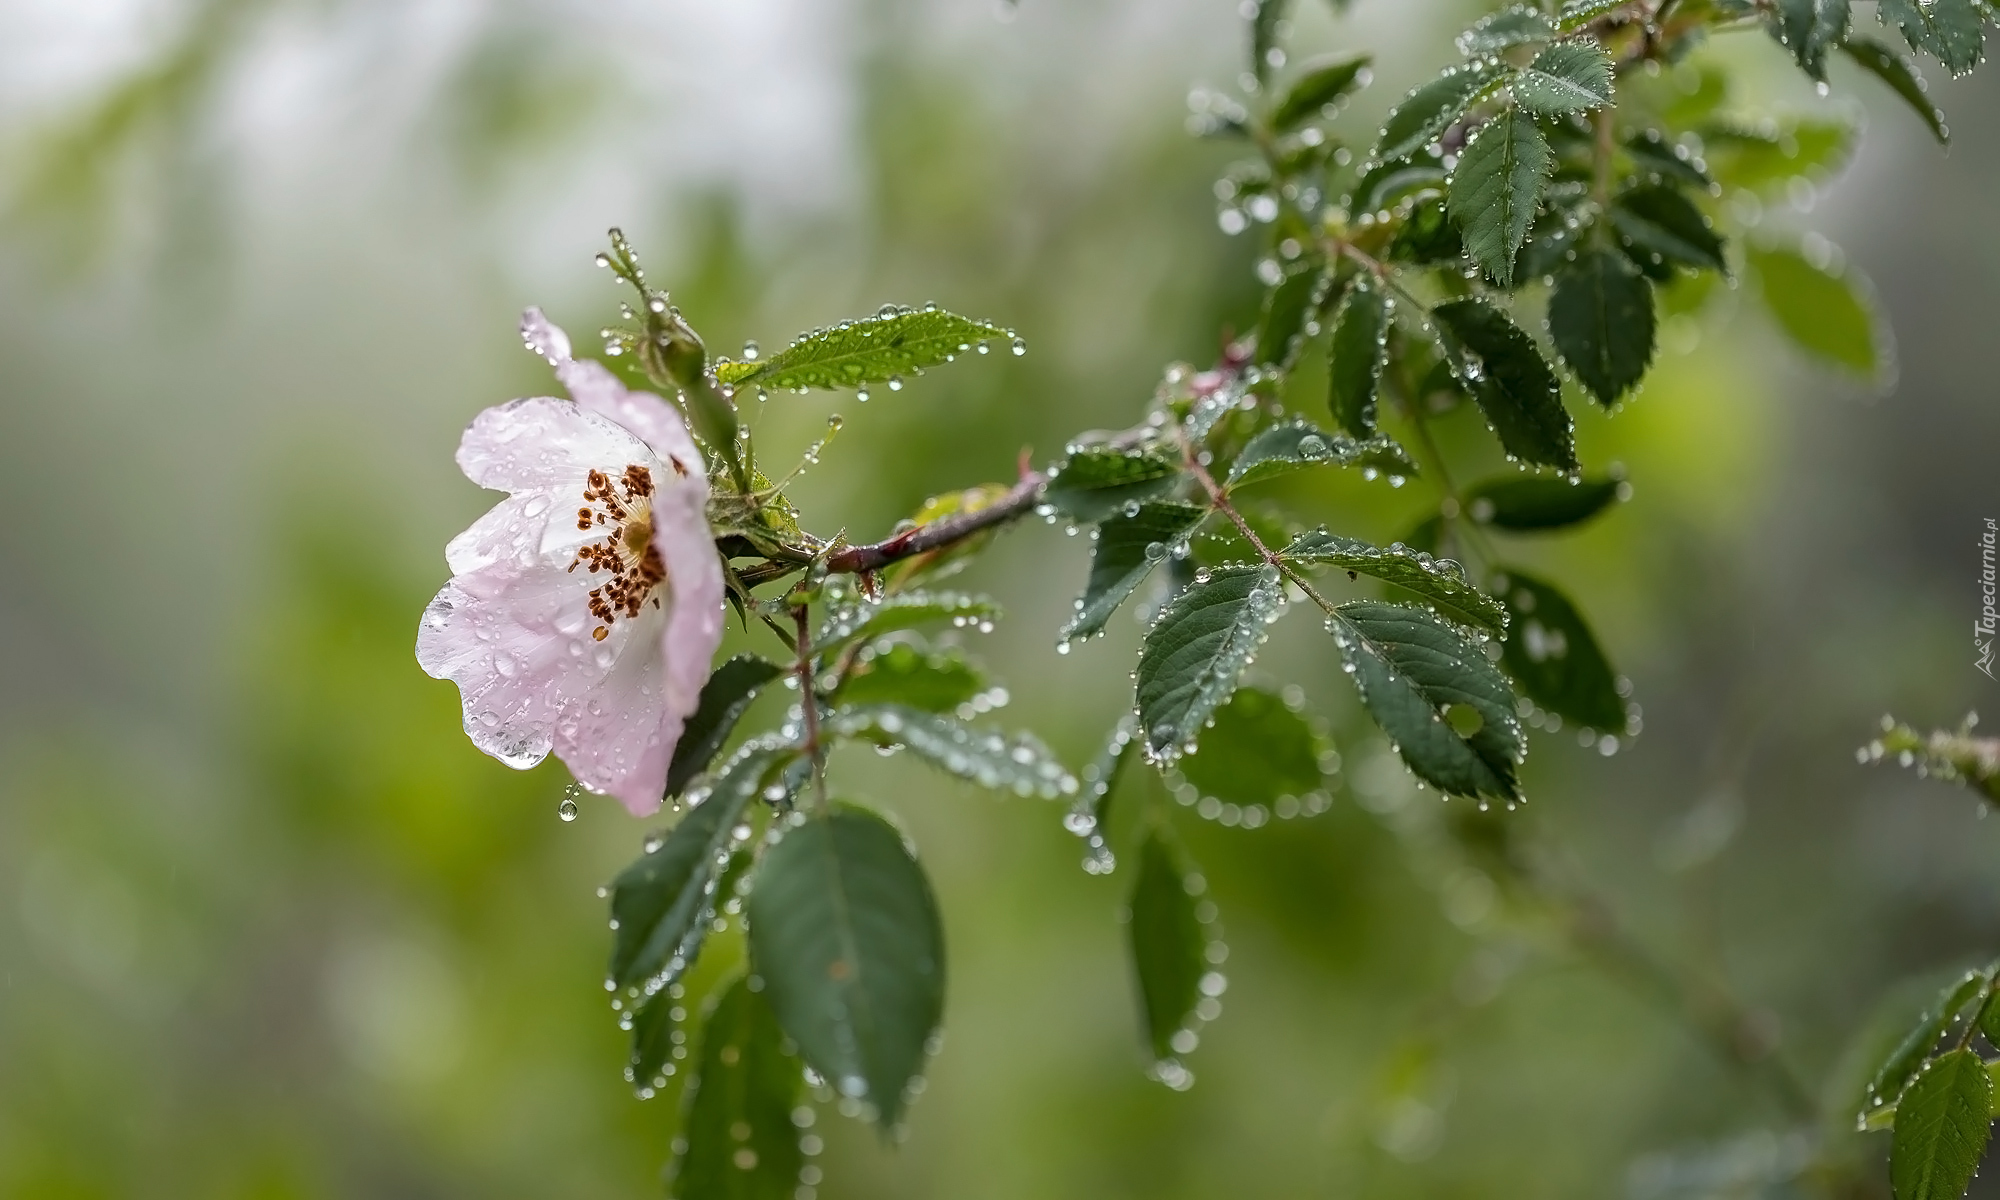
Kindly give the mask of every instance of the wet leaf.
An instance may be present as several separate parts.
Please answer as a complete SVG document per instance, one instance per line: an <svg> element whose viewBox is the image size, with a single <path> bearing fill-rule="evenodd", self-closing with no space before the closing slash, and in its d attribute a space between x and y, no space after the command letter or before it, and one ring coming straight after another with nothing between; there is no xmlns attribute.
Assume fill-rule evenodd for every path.
<svg viewBox="0 0 2000 1200"><path fill-rule="evenodd" d="M1231 488L1252 484L1305 468L1319 466L1366 466L1397 476L1415 475L1418 468L1399 445L1381 434L1360 441L1338 434L1329 433L1301 419L1273 425L1253 437L1232 465L1226 484Z"/></svg>
<svg viewBox="0 0 2000 1200"><path fill-rule="evenodd" d="M1984 25L1987 15L1981 0L1879 0L1878 16L1883 25L1899 28L1911 49L1926 52L1937 58L1956 76L1968 74L1983 58Z"/></svg>
<svg viewBox="0 0 2000 1200"><path fill-rule="evenodd" d="M1851 0L1777 0L1775 31L1780 40L1792 53L1802 70L1815 80L1824 81L1827 50L1840 43L1846 35L1850 19Z"/></svg>
<svg viewBox="0 0 2000 1200"><path fill-rule="evenodd" d="M1256 337L1258 362L1268 370L1287 371L1293 364L1304 341L1308 321L1328 286L1330 276L1317 260L1310 260L1294 265L1267 294Z"/></svg>
<svg viewBox="0 0 2000 1200"><path fill-rule="evenodd" d="M1898 1103L1891 1155L1891 1178L1896 1200L1958 1200L1967 1190L1991 1136L1993 1081L1977 1052L1966 1047L1941 1055L1924 1068Z"/></svg>
<svg viewBox="0 0 2000 1200"><path fill-rule="evenodd" d="M1519 798L1515 769L1526 753L1512 690L1481 649L1440 618L1416 607L1356 600L1339 606L1327 623L1368 712L1395 745L1404 762L1420 778L1448 794L1511 801ZM1447 716L1447 708L1468 710L1459 723L1477 726L1464 733Z"/></svg>
<svg viewBox="0 0 2000 1200"><path fill-rule="evenodd" d="M782 667L759 656L736 655L717 668L701 690L696 712L688 718L670 764L665 795L678 796L709 765L761 688L783 673Z"/></svg>
<svg viewBox="0 0 2000 1200"><path fill-rule="evenodd" d="M1329 405L1337 425L1356 437L1368 437L1376 431L1376 405L1383 367L1387 357L1387 338L1392 310L1390 301L1378 286L1365 279L1357 279L1343 300L1334 318L1329 363Z"/></svg>
<svg viewBox="0 0 2000 1200"><path fill-rule="evenodd" d="M1800 252L1783 246L1751 247L1746 255L1766 307L1792 341L1817 357L1865 376L1875 376L1882 368L1880 348L1886 338L1871 309L1846 272L1815 265Z"/></svg>
<svg viewBox="0 0 2000 1200"><path fill-rule="evenodd" d="M1260 85L1267 81L1273 66L1272 51L1277 48L1279 27L1290 7L1291 0L1252 0L1254 12L1251 18L1251 68Z"/></svg>
<svg viewBox="0 0 2000 1200"><path fill-rule="evenodd" d="M887 1131L899 1122L910 1083L919 1073L942 1014L945 972L943 935L931 887L897 831L875 813L841 805L829 814L795 824L767 851L747 903L751 962L773 1011L806 1060L839 1094L874 1105L876 1123Z"/></svg>
<svg viewBox="0 0 2000 1200"><path fill-rule="evenodd" d="M1610 217L1628 254L1642 266L1660 262L1729 273L1722 241L1701 211L1676 188L1659 184L1646 184L1628 190L1613 199Z"/></svg>
<svg viewBox="0 0 2000 1200"><path fill-rule="evenodd" d="M815 654L826 654L858 640L870 640L895 632L949 620L954 626L989 625L1001 614L998 606L986 597L955 592L911 590L869 599L858 594L850 594L831 604L812 645Z"/></svg>
<svg viewBox="0 0 2000 1200"><path fill-rule="evenodd" d="M1870 1105L1895 1105L1947 1030L1973 1002L1989 982L1985 972L1969 971L1944 989L1883 1063L1867 1087Z"/></svg>
<svg viewBox="0 0 2000 1200"><path fill-rule="evenodd" d="M1631 0L1569 0L1559 10L1556 23L1559 30L1568 32L1613 11L1627 6Z"/></svg>
<svg viewBox="0 0 2000 1200"><path fill-rule="evenodd" d="M744 362L718 362L714 374L722 383L739 386L752 383L768 389L807 388L836 389L851 388L908 375L945 362L984 343L1013 341L1013 331L937 309L885 309L883 313L804 334L767 360Z"/></svg>
<svg viewBox="0 0 2000 1200"><path fill-rule="evenodd" d="M1512 74L1512 68L1495 58L1449 68L1442 76L1412 91L1388 116L1372 157L1377 162L1385 163L1409 157L1440 135L1475 102Z"/></svg>
<svg viewBox="0 0 2000 1200"><path fill-rule="evenodd" d="M1795 120L1784 122L1767 121L1755 124L1711 123L1700 129L1706 162L1713 177L1725 187L1769 191L1789 184L1791 180L1821 178L1836 172L1850 160L1858 140L1858 127L1843 121Z"/></svg>
<svg viewBox="0 0 2000 1200"><path fill-rule="evenodd" d="M861 653L829 699L833 704L852 706L892 703L931 712L952 712L984 691L987 678L956 649L934 650L904 642L873 645Z"/></svg>
<svg viewBox="0 0 2000 1200"><path fill-rule="evenodd" d="M1950 142L1943 112L1929 99L1926 84L1909 60L1889 47L1871 39L1855 36L1842 43L1841 48L1853 61L1887 85L1917 113L1940 146Z"/></svg>
<svg viewBox="0 0 2000 1200"><path fill-rule="evenodd" d="M1169 761L1193 744L1210 715L1233 694L1242 672L1265 637L1265 624L1283 609L1283 585L1276 569L1266 566L1235 566L1212 569L1170 602L1145 637L1137 672L1136 701L1146 745L1152 757Z"/></svg>
<svg viewBox="0 0 2000 1200"><path fill-rule="evenodd" d="M1322 529L1302 534L1278 553L1289 562L1330 566L1378 579L1411 592L1452 620L1500 635L1505 633L1509 619L1503 605L1467 580L1462 566L1453 560L1433 558L1427 553L1406 547L1385 549Z"/></svg>
<svg viewBox="0 0 2000 1200"><path fill-rule="evenodd" d="M1571 601L1556 586L1507 566L1499 569L1505 580L1494 584L1511 617L1501 662L1524 696L1571 723L1605 733L1623 734L1629 726L1625 703L1617 691L1615 674L1587 623Z"/></svg>
<svg viewBox="0 0 2000 1200"><path fill-rule="evenodd" d="M1324 116L1327 110L1367 83L1372 56L1367 54L1322 56L1304 64L1301 73L1273 108L1269 124L1274 131L1285 132Z"/></svg>
<svg viewBox="0 0 2000 1200"><path fill-rule="evenodd" d="M672 1169L671 1195L680 1200L795 1200L805 1159L793 1115L802 1086L801 1063L784 1049L784 1033L765 998L741 975L722 994L705 1021L697 1070L686 1100L679 1148Z"/></svg>
<svg viewBox="0 0 2000 1200"><path fill-rule="evenodd" d="M1329 750L1306 716L1287 704L1280 695L1262 688L1242 687L1213 715L1213 724L1203 732L1198 750L1179 759L1176 766L1185 779L1205 796L1241 806L1260 805L1269 809L1286 797L1296 799L1325 789L1327 780L1321 763Z"/></svg>
<svg viewBox="0 0 2000 1200"><path fill-rule="evenodd" d="M1651 285L1624 255L1599 247L1581 249L1570 263L1557 272L1548 307L1549 331L1557 349L1576 377L1601 404L1609 407L1639 383L1652 360L1655 338L1655 315Z"/></svg>
<svg viewBox="0 0 2000 1200"><path fill-rule="evenodd" d="M1512 82L1511 87L1518 104L1528 112L1545 116L1558 116L1594 110L1611 103L1613 93L1612 64L1609 54L1594 40L1580 39L1548 45Z"/></svg>
<svg viewBox="0 0 2000 1200"><path fill-rule="evenodd" d="M1086 586L1075 614L1059 635L1065 642L1094 635L1160 562L1164 562L1209 513L1205 507L1165 502L1143 504L1135 515L1111 518L1099 527Z"/></svg>
<svg viewBox="0 0 2000 1200"><path fill-rule="evenodd" d="M1469 57L1493 54L1516 45L1553 40L1557 30L1547 16L1538 10L1524 5L1517 5L1483 17L1457 39L1457 46L1461 53Z"/></svg>
<svg viewBox="0 0 2000 1200"><path fill-rule="evenodd" d="M1390 261L1415 266L1427 266L1458 263L1465 255L1463 238L1442 197L1426 197L1415 205L1390 244L1387 256Z"/></svg>
<svg viewBox="0 0 2000 1200"><path fill-rule="evenodd" d="M1466 512L1474 521L1514 532L1546 531L1570 527L1592 518L1618 500L1622 482L1608 477L1582 479L1574 483L1566 479L1515 475L1489 480L1470 489L1466 494Z"/></svg>
<svg viewBox="0 0 2000 1200"><path fill-rule="evenodd" d="M1705 188L1712 183L1710 176L1685 146L1655 129L1642 129L1631 134L1624 143L1626 151L1640 171L1664 181Z"/></svg>
<svg viewBox="0 0 2000 1200"><path fill-rule="evenodd" d="M1508 453L1527 462L1570 470L1576 469L1572 421L1561 403L1559 382L1531 338L1488 301L1466 298L1437 305L1432 311L1451 371L1474 397Z"/></svg>
<svg viewBox="0 0 2000 1200"><path fill-rule="evenodd" d="M1531 117L1521 111L1508 111L1476 130L1461 154L1449 182L1449 209L1460 226L1467 255L1498 283L1507 287L1513 282L1516 257L1536 214L1542 189L1554 163L1547 140Z"/></svg>
<svg viewBox="0 0 2000 1200"><path fill-rule="evenodd" d="M628 1066L628 1074L636 1089L649 1096L657 1081L661 1079L673 1049L672 1033L679 1027L671 1014L679 1004L668 988L662 987L640 1005L632 1016L632 1048Z"/></svg>
<svg viewBox="0 0 2000 1200"><path fill-rule="evenodd" d="M1091 447L1075 450L1066 461L1053 471L1043 493L1043 501L1077 522L1096 523L1126 510L1130 506L1162 496L1178 482L1181 470L1175 463L1152 452Z"/></svg>
<svg viewBox="0 0 2000 1200"><path fill-rule="evenodd" d="M1128 930L1148 1049L1157 1062L1176 1059L1174 1036L1190 1025L1201 996L1200 983L1208 968L1205 959L1207 935L1197 915L1199 881L1181 864L1180 856L1161 829L1150 830L1139 851L1139 864L1129 903Z"/></svg>
<svg viewBox="0 0 2000 1200"><path fill-rule="evenodd" d="M982 787L1049 799L1075 792L1076 781L1045 745L1026 733L1009 736L973 729L952 717L892 703L837 709L826 718L822 727L827 736L864 741L884 748L901 747L929 764Z"/></svg>

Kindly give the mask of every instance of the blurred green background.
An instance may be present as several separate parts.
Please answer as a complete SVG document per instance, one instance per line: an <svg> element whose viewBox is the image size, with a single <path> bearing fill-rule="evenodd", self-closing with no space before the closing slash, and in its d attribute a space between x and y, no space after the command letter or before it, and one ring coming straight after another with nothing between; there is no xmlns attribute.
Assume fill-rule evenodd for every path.
<svg viewBox="0 0 2000 1200"><path fill-rule="evenodd" d="M1184 133L1188 86L1233 83L1244 38L1228 0L514 0L0 0L0 1136L0 1195L11 1197L640 1197L659 1194L678 1098L633 1099L600 981L608 939L595 889L633 855L644 830L606 801L561 824L559 764L519 775L477 754L458 731L457 695L414 665L416 617L445 576L441 544L490 503L451 464L459 429L481 406L554 388L513 330L520 308L539 303L587 344L621 299L589 259L618 223L718 351L895 302L935 302L1017 327L1030 353L962 363L875 398L776 396L754 415L761 452L782 464L841 411L847 430L796 490L815 528L878 534L934 492L1010 476L1024 445L1046 462L1072 432L1130 422L1170 359L1203 360L1254 316L1253 247L1217 231L1210 182L1232 153ZM1519 555L1578 595L1645 709L1645 733L1613 758L1538 734L1516 823L1689 979L1734 993L1841 1130L1872 1052L1940 970L2000 950L2000 827L1961 794L1853 760L1883 712L1941 725L1996 697L1968 647L1982 518L2000 514L1991 339L2000 300L2000 79L1938 85L1957 138L1947 155L1873 85L1845 74L1821 101L1758 34L1704 52L1743 67L1738 99L1791 111L1866 106L1871 136L1839 182L1770 206L1765 224L1824 229L1872 279L1899 335L1899 380L1878 392L1815 371L1736 293L1668 329L1661 369L1615 418L1576 404L1586 463L1626 465L1636 497L1581 537ZM900 1147L829 1113L821 1197L1750 1196L1812 1133L1662 1009L1509 908L1477 867L1434 852L1439 800L1410 786L1355 711L1328 639L1298 615L1263 657L1326 713L1346 762L1332 812L1246 832L1176 814L1222 913L1231 985L1183 1095L1146 1080L1116 911L1130 872L1090 878L1053 805L992 797L865 753L839 765L847 792L880 803L913 830L942 898L952 958L946 1045ZM967 579L1002 599L1010 619L967 644L1012 690L1004 721L1033 728L1079 765L1127 702L1135 624L1060 658L1053 637L1085 572L1085 543L1037 523L1008 533ZM1370 46L1381 55L1356 131L1449 54L1473 3L1359 0L1344 19L1303 0L1294 53ZM1391 539L1430 497L1347 480L1295 498L1350 533ZM1887 1142L1832 1132L1828 1157L1879 1160ZM1447 437L1482 444L1463 412Z"/></svg>

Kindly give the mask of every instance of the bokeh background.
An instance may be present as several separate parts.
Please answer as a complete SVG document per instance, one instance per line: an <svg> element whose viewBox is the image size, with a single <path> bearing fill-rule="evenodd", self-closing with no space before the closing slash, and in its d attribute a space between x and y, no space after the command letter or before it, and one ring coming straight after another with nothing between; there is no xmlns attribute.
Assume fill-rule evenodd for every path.
<svg viewBox="0 0 2000 1200"><path fill-rule="evenodd" d="M588 343L621 298L590 258L618 223L717 350L899 302L933 301L1017 327L1030 353L962 363L875 398L776 396L754 415L762 453L783 462L841 411L847 431L797 488L816 527L877 534L937 491L1010 476L1022 446L1048 460L1073 431L1129 423L1170 359L1202 360L1254 315L1253 248L1218 232L1210 183L1232 153L1183 129L1190 84L1233 85L1244 35L1229 0L353 0L0 0L0 1194L9 1197L639 1197L659 1195L678 1099L635 1100L600 982L609 937L596 888L634 854L644 829L602 801L562 824L558 764L519 775L477 754L459 733L456 693L414 665L416 617L444 576L441 545L490 502L452 468L457 431L482 406L553 387L513 330L520 308L540 303ZM1810 1156L1878 1175L1887 1140L1844 1133L1867 1059L1947 969L2000 951L2000 828L1962 794L1853 759L1883 713L1944 725L2000 695L1971 665L1979 527L2000 511L1992 315L2000 309L2000 78L1936 85L1957 137L1945 154L1875 84L1837 73L1834 99L1814 97L1765 38L1748 34L1703 52L1740 66L1740 103L1859 112L1870 134L1841 178L1771 205L1765 223L1823 229L1871 279L1899 337L1897 379L1859 386L1805 364L1741 296L1671 326L1656 378L1613 419L1578 408L1586 462L1625 464L1636 496L1582 537L1518 554L1580 597L1644 707L1646 732L1614 757L1538 735L1516 826L1711 1006L1738 1004L1828 1116L1804 1122L1664 1005L1510 906L1477 866L1438 852L1436 795L1414 793L1355 711L1326 638L1300 617L1265 655L1325 713L1346 763L1332 812L1247 832L1177 814L1228 933L1230 988L1181 1094L1146 1079L1116 913L1129 873L1089 877L1055 806L990 796L866 754L840 765L850 792L888 808L915 834L942 898L952 959L946 1044L902 1146L828 1114L821 1197L1751 1196ZM1010 619L967 644L1012 690L1004 713L1080 764L1126 703L1135 624L1061 658L1053 638L1085 569L1086 545L1039 523L1010 532L967 579L1003 600ZM1346 17L1302 0L1294 52L1369 46L1381 55L1353 135L1430 68L1478 4L1357 0ZM1428 498L1344 481L1296 497L1353 533L1389 539Z"/></svg>

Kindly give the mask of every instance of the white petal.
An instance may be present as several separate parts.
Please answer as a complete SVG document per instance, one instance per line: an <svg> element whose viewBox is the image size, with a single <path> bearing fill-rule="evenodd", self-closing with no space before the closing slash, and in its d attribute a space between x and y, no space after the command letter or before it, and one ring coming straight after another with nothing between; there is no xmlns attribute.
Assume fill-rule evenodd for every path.
<svg viewBox="0 0 2000 1200"><path fill-rule="evenodd" d="M541 489L567 492L595 468L615 473L628 463L656 467L658 457L638 437L613 421L583 410L571 402L550 398L526 398L486 409L467 427L456 457L468 478L481 486L513 492Z"/></svg>
<svg viewBox="0 0 2000 1200"><path fill-rule="evenodd" d="M530 307L523 313L520 328L525 343L529 349L553 365L571 359L571 344L565 332L548 320L538 307Z"/></svg>
<svg viewBox="0 0 2000 1200"><path fill-rule="evenodd" d="M573 517L581 503L581 481L563 492L540 489L515 493L499 503L446 545L446 561L454 574L466 574L505 561L526 569L538 559L559 560L556 564L567 568L579 546L602 536L601 530L579 531Z"/></svg>
<svg viewBox="0 0 2000 1200"><path fill-rule="evenodd" d="M650 815L661 807L669 765L685 716L670 715L662 684L659 629L667 623L656 618L648 627L633 635L611 669L594 688L567 706L556 726L554 749L579 783L592 790L617 796L636 817Z"/></svg>
<svg viewBox="0 0 2000 1200"><path fill-rule="evenodd" d="M556 372L581 408L611 420L644 440L664 462L676 463L685 474L705 477L702 455L693 440L679 411L665 400L651 392L627 390L611 372L595 361L579 360L559 365Z"/></svg>
<svg viewBox="0 0 2000 1200"><path fill-rule="evenodd" d="M723 633L724 582L712 534L705 520L707 485L693 478L672 483L655 496L653 543L666 566L673 586L673 597L662 637L667 705L676 722L671 737L678 739L680 722L695 711Z"/></svg>

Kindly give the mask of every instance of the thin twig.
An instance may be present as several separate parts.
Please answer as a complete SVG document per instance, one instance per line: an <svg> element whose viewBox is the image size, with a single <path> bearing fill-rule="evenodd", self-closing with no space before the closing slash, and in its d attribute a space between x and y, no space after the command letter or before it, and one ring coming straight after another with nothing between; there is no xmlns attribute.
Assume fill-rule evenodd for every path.
<svg viewBox="0 0 2000 1200"><path fill-rule="evenodd" d="M948 546L982 531L1010 521L1030 512L1038 501L1047 479L1041 472L1028 471L1016 485L991 505L971 512L957 514L916 528L877 543L850 546L829 555L825 568L831 573L858 573L875 570L901 560Z"/></svg>
<svg viewBox="0 0 2000 1200"><path fill-rule="evenodd" d="M824 757L820 734L809 622L809 606L802 604L795 609L797 661L795 667L800 687L805 740L803 748L811 761L815 786L816 812L825 815L828 805L824 773Z"/></svg>

